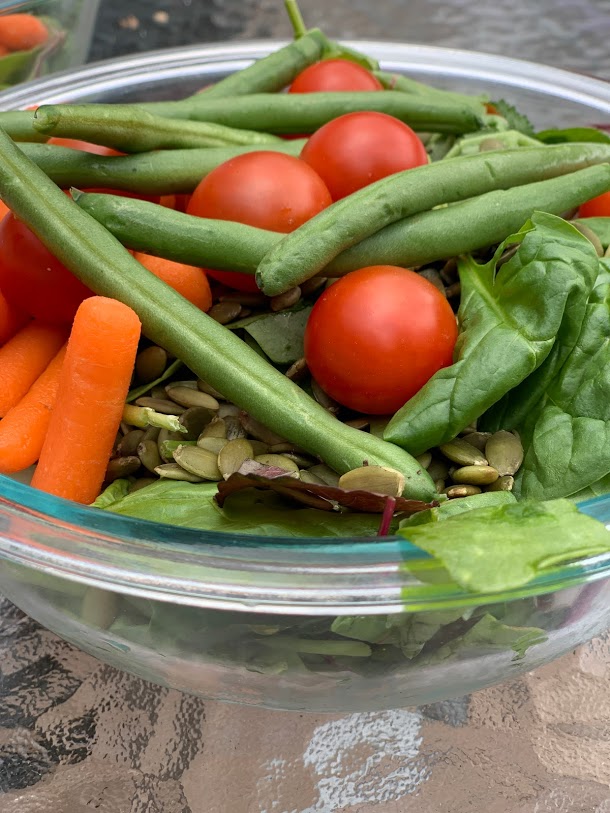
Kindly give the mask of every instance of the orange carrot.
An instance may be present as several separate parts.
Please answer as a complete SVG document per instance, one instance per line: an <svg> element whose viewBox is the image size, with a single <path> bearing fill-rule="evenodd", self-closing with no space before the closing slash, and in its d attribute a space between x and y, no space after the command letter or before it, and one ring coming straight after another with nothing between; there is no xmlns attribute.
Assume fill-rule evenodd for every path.
<svg viewBox="0 0 610 813"><path fill-rule="evenodd" d="M32 484L41 490L85 504L91 503L98 496L121 418L134 366L141 326L138 317L128 306L109 298L95 296L83 301L76 314L60 378L57 398Z"/></svg>
<svg viewBox="0 0 610 813"><path fill-rule="evenodd" d="M57 395L61 371L66 351L65 344L45 370L39 377L25 396L6 415L0 422L0 473L7 474L22 471L35 463L39 458Z"/></svg>
<svg viewBox="0 0 610 813"><path fill-rule="evenodd" d="M30 14L24 13L0 15L0 45L11 51L29 50L46 42L49 36L49 32L42 21Z"/></svg>
<svg viewBox="0 0 610 813"><path fill-rule="evenodd" d="M29 318L26 314L7 302L7 301L0 290L0 346L10 339L20 329L26 324ZM3 374L0 371L0 380Z"/></svg>
<svg viewBox="0 0 610 813"><path fill-rule="evenodd" d="M0 199L0 222L4 217L5 215L9 213L9 209Z"/></svg>
<svg viewBox="0 0 610 813"><path fill-rule="evenodd" d="M10 409L20 401L57 353L66 339L66 331L63 327L44 324L34 320L21 329L5 344L0 349L0 417L4 417Z"/></svg>
<svg viewBox="0 0 610 813"><path fill-rule="evenodd" d="M200 268L156 257L139 252L134 252L134 256L141 264L201 310L206 311L212 306L212 297L209 284L205 272Z"/></svg>

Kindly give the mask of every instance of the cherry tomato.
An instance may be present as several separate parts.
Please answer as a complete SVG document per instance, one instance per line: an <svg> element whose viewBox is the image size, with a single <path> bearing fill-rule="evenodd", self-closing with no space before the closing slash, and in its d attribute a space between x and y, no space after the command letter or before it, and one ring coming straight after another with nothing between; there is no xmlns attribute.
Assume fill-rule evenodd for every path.
<svg viewBox="0 0 610 813"><path fill-rule="evenodd" d="M296 77L289 89L290 93L326 92L345 91L369 91L382 90L383 86L375 76L365 68L351 61L337 58L320 61L308 67Z"/></svg>
<svg viewBox="0 0 610 813"><path fill-rule="evenodd" d="M323 181L309 165L295 157L271 151L256 151L235 157L212 170L200 183L194 192L187 206L187 213L201 217L234 221L272 231L286 233L295 229L332 203L330 194ZM229 286L244 291L259 291L253 278L239 273L206 270L209 275Z"/></svg>
<svg viewBox="0 0 610 813"><path fill-rule="evenodd" d="M395 412L421 388L435 372L451 363L457 332L456 318L448 302L434 285L412 271L393 266L371 266L353 272L334 283L317 301L309 318L305 334L305 358L314 378L329 395L345 406L360 412L374 414L389 414Z"/></svg>
<svg viewBox="0 0 610 813"><path fill-rule="evenodd" d="M32 316L53 324L70 324L81 302L92 294L42 243L29 228L16 218L13 213L8 213L0 223L0 288L7 300Z"/></svg>
<svg viewBox="0 0 610 813"><path fill-rule="evenodd" d="M579 211L579 217L610 217L610 192L606 192L588 201L580 206Z"/></svg>
<svg viewBox="0 0 610 813"><path fill-rule="evenodd" d="M369 184L394 173L426 164L428 159L424 145L410 127L397 119L384 113L369 111L345 114L329 122L312 134L302 151L301 158L317 172L326 184L334 200L342 198Z"/></svg>

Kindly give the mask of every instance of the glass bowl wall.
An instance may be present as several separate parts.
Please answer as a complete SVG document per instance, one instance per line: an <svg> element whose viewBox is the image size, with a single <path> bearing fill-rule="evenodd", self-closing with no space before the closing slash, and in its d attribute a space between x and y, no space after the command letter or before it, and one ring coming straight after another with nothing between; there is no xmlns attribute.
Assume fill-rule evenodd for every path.
<svg viewBox="0 0 610 813"><path fill-rule="evenodd" d="M256 536L217 535L138 521L83 508L43 494L0 476L0 590L27 613L70 642L105 661L157 683L207 697L274 708L320 711L359 711L426 703L469 692L545 663L610 626L610 556L577 563L510 594L489 596L466 594L442 584L421 583L411 573L423 555L403 540L272 540ZM538 127L610 122L610 85L589 78L510 59L432 47L373 43L353 44L379 58L385 69L399 71L439 86L506 99L528 113ZM107 62L29 83L0 95L1 110L51 102L160 100L184 96L266 54L279 43L263 42L181 49ZM518 625L543 631L522 657L508 646L455 644L440 629L433 647L414 655L409 643L410 628L455 616L464 631L487 610ZM396 620L406 630L402 647L386 643L381 634L370 646L336 633L338 617L391 626ZM599 499L581 508L610 524L610 500Z"/></svg>

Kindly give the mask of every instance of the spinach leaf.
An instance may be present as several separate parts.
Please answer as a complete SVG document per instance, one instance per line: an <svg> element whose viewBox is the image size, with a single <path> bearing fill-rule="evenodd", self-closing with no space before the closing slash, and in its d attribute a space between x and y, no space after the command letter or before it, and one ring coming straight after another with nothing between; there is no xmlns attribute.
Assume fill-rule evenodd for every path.
<svg viewBox="0 0 610 813"><path fill-rule="evenodd" d="M429 523L442 521L474 509L491 506L515 503L516 499L512 492L504 491L486 492L468 497L458 499L448 500L436 507L419 512L400 521L399 528L406 528Z"/></svg>
<svg viewBox="0 0 610 813"><path fill-rule="evenodd" d="M529 499L548 499L573 494L594 483L610 472L610 262L602 263L602 269L588 303L580 335L575 346L560 371L551 370L552 379L535 406L530 405L522 423L519 427L525 451L524 461L515 482L515 491L518 497Z"/></svg>
<svg viewBox="0 0 610 813"><path fill-rule="evenodd" d="M547 144L554 144L571 142L584 143L590 142L603 143L610 143L610 136L602 130L591 127L574 127L576 128L558 129L550 129L539 132L536 137L540 141Z"/></svg>
<svg viewBox="0 0 610 813"><path fill-rule="evenodd" d="M121 478L114 481L103 491L91 505L91 507L101 509L107 509L127 496L131 484L130 480Z"/></svg>
<svg viewBox="0 0 610 813"><path fill-rule="evenodd" d="M610 247L610 217L593 217L589 218L580 218L574 221L575 224L581 224L590 228L598 237L604 248Z"/></svg>
<svg viewBox="0 0 610 813"><path fill-rule="evenodd" d="M553 348L559 334L565 347L558 355L558 360L564 357L577 338L589 294L597 276L598 258L590 242L568 223L553 215L536 212L518 234L511 236L500 247L491 261L482 266L469 257L460 260L459 267L462 295L459 313L460 333L454 354L455 364L438 371L411 400L392 417L383 437L415 455L450 440L525 379L543 363ZM516 243L521 243L513 257L498 268L498 261L505 248Z"/></svg>
<svg viewBox="0 0 610 813"><path fill-rule="evenodd" d="M534 127L526 115L518 111L515 107L504 100L500 99L492 102L498 113L506 119L510 128L518 131L530 137L534 137Z"/></svg>
<svg viewBox="0 0 610 813"><path fill-rule="evenodd" d="M417 663L421 665L431 665L445 660L460 652L465 655L472 649L485 649L489 651L511 649L516 653L513 660L519 660L523 658L527 649L534 645L545 642L547 638L545 631L537 628L510 626L499 621L492 615L487 613L465 633L451 640L439 648L421 657Z"/></svg>
<svg viewBox="0 0 610 813"><path fill-rule="evenodd" d="M243 327L250 336L255 340L272 362L279 364L290 364L303 357L304 353L303 339L306 326L312 307L301 308L297 310L266 314L243 320L230 326L232 329L236 327Z"/></svg>
<svg viewBox="0 0 610 813"><path fill-rule="evenodd" d="M568 500L554 500L547 502L523 502L477 509L451 518L441 523L431 523L399 530L411 543L435 557L459 586L470 591L499 592L521 587L539 575L563 563L610 551L610 534L603 524L579 512L575 505ZM409 569L408 561L404 566Z"/></svg>
<svg viewBox="0 0 610 813"><path fill-rule="evenodd" d="M610 493L610 473L593 483L592 483L574 494L570 495L570 500L576 503L582 502L602 496L604 496Z"/></svg>
<svg viewBox="0 0 610 813"><path fill-rule="evenodd" d="M314 509L288 507L282 499L270 492L244 491L233 495L221 510L214 499L217 489L217 483L190 484L183 482L162 480L129 495L109 506L109 510L118 514L195 529L233 533L259 534L263 536L322 537L376 536L380 517L371 514L322 512Z"/></svg>

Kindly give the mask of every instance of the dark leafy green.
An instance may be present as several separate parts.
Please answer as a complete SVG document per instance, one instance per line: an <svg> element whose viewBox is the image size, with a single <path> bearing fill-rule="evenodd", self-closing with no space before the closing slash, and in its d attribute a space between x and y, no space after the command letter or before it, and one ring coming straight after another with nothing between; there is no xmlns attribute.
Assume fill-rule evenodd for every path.
<svg viewBox="0 0 610 813"><path fill-rule="evenodd" d="M182 367L182 362L177 359L169 365L161 376L152 382L139 386L130 390L126 398L126 402L130 403L134 401L138 398L144 395L155 387L163 383L170 378Z"/></svg>
<svg viewBox="0 0 610 813"><path fill-rule="evenodd" d="M118 514L164 523L214 532L258 534L262 536L323 537L375 536L379 523L378 515L351 513L342 514L318 511L310 508L287 509L286 503L275 494L268 492L246 491L233 495L221 510L214 499L217 489L217 483L190 484L183 482L162 480L108 505L108 510Z"/></svg>
<svg viewBox="0 0 610 813"><path fill-rule="evenodd" d="M520 587L553 567L585 557L610 552L610 534L603 524L579 512L575 505L568 500L554 500L546 502L523 502L477 509L450 518L445 521L401 529L400 534L435 558L459 586L470 591L486 593L501 592Z"/></svg>
<svg viewBox="0 0 610 813"><path fill-rule="evenodd" d="M610 217L593 217L589 218L580 218L572 222L584 225L591 229L598 237L604 248L610 247Z"/></svg>
<svg viewBox="0 0 610 813"><path fill-rule="evenodd" d="M448 500L435 507L417 513L400 521L399 527L402 529L418 525L442 521L478 508L515 503L516 499L512 492L504 491L486 492L468 497L458 499Z"/></svg>
<svg viewBox="0 0 610 813"><path fill-rule="evenodd" d="M610 472L610 261L602 264L603 269L591 294L578 340L560 370L551 370L548 376L540 375L541 380L552 378L535 405L530 402L519 429L526 453L515 484L517 496L529 499L546 499L573 494L594 483Z"/></svg>
<svg viewBox="0 0 610 813"><path fill-rule="evenodd" d="M573 142L585 143L583 142L606 143L610 144L610 136L602 130L590 127L575 127L564 129L549 129L540 132L536 135L537 139L547 144L553 144Z"/></svg>
<svg viewBox="0 0 610 813"><path fill-rule="evenodd" d="M577 339L588 297L597 276L598 258L590 242L568 223L553 215L537 212L518 234L511 236L500 247L490 262L480 265L469 257L460 259L461 302L459 311L460 333L456 347L454 364L440 371L392 418L385 431L384 438L416 454L450 440L534 372L552 351L559 335L562 339L561 349L556 350L556 365L565 357ZM499 260L505 248L516 243L521 243L513 257L500 266Z"/></svg>
<svg viewBox="0 0 610 813"><path fill-rule="evenodd" d="M518 111L515 107L504 100L501 99L492 103L498 113L506 119L510 128L519 131L527 136L533 137L535 133L534 128L532 124L525 114Z"/></svg>
<svg viewBox="0 0 610 813"><path fill-rule="evenodd" d="M607 475L570 496L571 500L576 503L602 496L604 496L610 493L610 474Z"/></svg>
<svg viewBox="0 0 610 813"><path fill-rule="evenodd" d="M243 328L258 344L271 361L277 364L285 365L290 364L304 356L303 340L306 324L312 309L311 307L302 307L295 310L276 313L267 313L244 319L229 326L233 329Z"/></svg>
<svg viewBox="0 0 610 813"><path fill-rule="evenodd" d="M93 508L104 509L108 509L115 504L127 496L131 483L128 479L117 479L106 488L91 505Z"/></svg>

